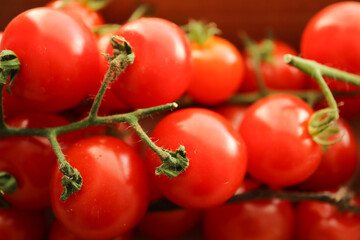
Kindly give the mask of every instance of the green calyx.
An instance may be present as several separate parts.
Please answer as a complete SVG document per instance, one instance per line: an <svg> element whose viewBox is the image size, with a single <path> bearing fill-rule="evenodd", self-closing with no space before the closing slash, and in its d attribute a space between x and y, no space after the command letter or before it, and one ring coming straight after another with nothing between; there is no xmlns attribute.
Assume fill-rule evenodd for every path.
<svg viewBox="0 0 360 240"><path fill-rule="evenodd" d="M189 166L189 161L186 155L185 146L181 146L174 152L165 149L161 149L169 154L163 160L163 164L160 166L156 168L155 174L158 175L164 174L170 178L178 176L181 173Z"/></svg>
<svg viewBox="0 0 360 240"><path fill-rule="evenodd" d="M87 6L88 8L96 11L101 9L105 7L108 3L109 5L110 0L63 0L63 1L59 6L58 4L57 8L60 9L66 6L68 3L76 1L81 3Z"/></svg>
<svg viewBox="0 0 360 240"><path fill-rule="evenodd" d="M80 190L83 182L82 178L78 170L73 168L67 162L63 165L60 165L59 169L64 175L62 179L61 183L64 188L64 189L60 197L61 201L66 201L70 196L72 194Z"/></svg>
<svg viewBox="0 0 360 240"><path fill-rule="evenodd" d="M3 196L5 193L10 194L14 194L17 190L18 186L17 181L14 176L7 172L0 172L0 208L9 208L10 206L10 204L5 200Z"/></svg>
<svg viewBox="0 0 360 240"><path fill-rule="evenodd" d="M274 49L275 47L273 39L269 37L265 39L259 44L255 43L249 36L242 32L239 35L248 53L253 60L253 61L262 62L266 62L272 64L274 63Z"/></svg>
<svg viewBox="0 0 360 240"><path fill-rule="evenodd" d="M16 76L20 69L21 64L16 55L13 51L9 50L5 50L0 53L0 84L5 85L10 77L9 83L6 89L10 94L10 88Z"/></svg>
<svg viewBox="0 0 360 240"><path fill-rule="evenodd" d="M195 42L202 46L208 41L208 39L215 35L217 35L221 34L221 30L218 29L216 24L212 22L208 23L206 23L202 21L190 20L188 24L182 27L183 31L186 33L188 38L190 42Z"/></svg>

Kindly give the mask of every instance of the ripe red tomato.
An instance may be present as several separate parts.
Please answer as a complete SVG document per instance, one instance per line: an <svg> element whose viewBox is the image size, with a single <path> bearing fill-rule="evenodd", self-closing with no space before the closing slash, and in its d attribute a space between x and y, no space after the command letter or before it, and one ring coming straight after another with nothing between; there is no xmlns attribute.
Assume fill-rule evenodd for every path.
<svg viewBox="0 0 360 240"><path fill-rule="evenodd" d="M99 55L96 45L95 39L91 31L84 25L80 24L75 20L69 16L57 10L49 8L36 8L23 12L12 20L5 29L1 45L2 50L6 49L14 51L18 57L21 64L21 68L12 86L12 91L15 97L19 99L31 109L48 112L54 112L70 108L76 105L85 98L93 87L99 80Z"/></svg>
<svg viewBox="0 0 360 240"><path fill-rule="evenodd" d="M189 95L196 101L203 104L217 104L225 101L231 97L239 88L243 80L244 73L243 58L235 46L224 38L213 36L206 41L204 45L200 45L195 42L191 42L191 54L193 62L193 76L188 91Z"/></svg>
<svg viewBox="0 0 360 240"><path fill-rule="evenodd" d="M338 212L334 206L325 203L315 202L301 202L296 209L296 223L295 240L302 240L356 240L360 239L360 216L355 213L349 212Z"/></svg>
<svg viewBox="0 0 360 240"><path fill-rule="evenodd" d="M134 108L143 108L172 102L178 99L185 91L188 87L192 76L192 70L190 48L189 44L184 32L176 25L170 21L158 18L142 18L125 24L114 34L123 37L132 45L135 55L135 59L133 64L126 68L125 72L119 75L118 79L112 83L112 91L123 102ZM112 48L110 45L107 52L112 54Z"/></svg>
<svg viewBox="0 0 360 240"><path fill-rule="evenodd" d="M293 235L294 227L294 212L291 203L281 200L276 199L267 201L263 200L251 201L240 203L234 203L222 205L222 206L207 210L204 215L203 225L204 240L235 240L239 239L246 240L257 240L261 239L265 240L291 240Z"/></svg>
<svg viewBox="0 0 360 240"><path fill-rule="evenodd" d="M186 208L203 209L219 205L231 197L242 181L246 170L246 165L247 159L244 145L240 136L227 120L220 115L210 110L198 108L189 108L172 113L160 121L150 136L158 145L170 150L175 151L181 145L185 146L189 163L189 167L183 172L175 178L170 178L164 175L154 176L158 186L166 198L178 205ZM155 168L161 165L159 157L149 149L147 149L147 161L152 174L154 174Z"/></svg>
<svg viewBox="0 0 360 240"><path fill-rule="evenodd" d="M282 94L268 96L262 99L250 106L246 112L240 127L240 133L243 138L247 148L249 161L248 166L248 172L257 179L270 185L279 186L289 186L303 181L315 171L321 160L321 146L314 142L308 131L309 118L313 114L313 110L303 101L295 96Z"/></svg>
<svg viewBox="0 0 360 240"><path fill-rule="evenodd" d="M298 55L294 49L285 43L277 40L273 42L273 50L272 54L273 62L269 62L263 61L260 64L260 70L264 83L266 87L271 89L288 90L297 90L304 89L307 85L307 79L306 75L296 68L286 64L283 60L284 55L287 54ZM248 52L245 56L245 75L243 83L241 86L240 91L245 92L257 91L258 88L254 71L254 68L251 56ZM262 42L258 43L261 44Z"/></svg>
<svg viewBox="0 0 360 240"><path fill-rule="evenodd" d="M75 235L67 230L64 225L59 222L58 220L54 219L53 223L52 223L49 236L49 240L86 240L83 238L81 238ZM116 238L112 238L111 240L131 240L133 239L132 234L131 232L128 232Z"/></svg>
<svg viewBox="0 0 360 240"><path fill-rule="evenodd" d="M67 14L72 17L78 21L83 23L90 28L94 27L95 26L101 25L105 23L103 18L100 13L87 7L86 5L80 2L76 1L73 1L69 2L59 10ZM54 8L56 9L64 3L64 0L59 0L57 1L53 1L47 4L46 3L46 7Z"/></svg>
<svg viewBox="0 0 360 240"><path fill-rule="evenodd" d="M12 240L25 240L34 239L40 240L45 239L46 233L46 221L43 212L27 211L13 208L9 209L0 209L0 233L1 239Z"/></svg>
<svg viewBox="0 0 360 240"><path fill-rule="evenodd" d="M360 26L358 23L360 20L360 3L355 1L347 1L343 2L335 3L324 8L311 18L306 26L301 39L301 53L304 58L313 59L323 64L356 74L360 74L360 45L357 40L360 36ZM353 90L358 88L353 85L337 81L327 79L330 88L336 90Z"/></svg>
<svg viewBox="0 0 360 240"><path fill-rule="evenodd" d="M176 239L181 237L185 235L191 231L196 225L200 220L201 212L197 210L182 209L176 210L160 212L150 212L145 215L141 221L137 224L136 229L139 233L147 238L147 239L160 240Z"/></svg>
<svg viewBox="0 0 360 240"><path fill-rule="evenodd" d="M52 207L56 217L68 230L83 238L113 238L131 230L145 214L149 201L149 194L145 164L139 155L129 146L117 138L105 136L95 136L78 141L65 152L65 155L70 164L81 173L83 180L82 188L78 192L74 193L64 202L60 200L60 195L63 190L61 183L62 174L56 168L54 170L51 182L51 197Z"/></svg>
<svg viewBox="0 0 360 240"><path fill-rule="evenodd" d="M306 190L317 191L334 190L338 189L340 185L344 183L351 178L355 171L358 160L358 152L356 139L354 134L350 127L343 119L339 119L336 125L340 131L339 136L343 136L342 137L341 141L327 147L325 151L323 151L321 163L314 173L307 179L303 182L299 184L299 187Z"/></svg>
<svg viewBox="0 0 360 240"><path fill-rule="evenodd" d="M30 209L41 209L50 206L49 185L52 170L56 164L56 157L50 143L45 137L27 136L10 137L0 138L0 171L6 171L13 175L16 179L18 184L18 190L13 194L5 194L4 198L12 204L18 207ZM29 128L54 127L68 124L69 122L64 118L54 114L36 113L28 113L8 120L7 124L12 127ZM79 137L75 134L69 133L59 137L60 144L65 148L74 140Z"/></svg>

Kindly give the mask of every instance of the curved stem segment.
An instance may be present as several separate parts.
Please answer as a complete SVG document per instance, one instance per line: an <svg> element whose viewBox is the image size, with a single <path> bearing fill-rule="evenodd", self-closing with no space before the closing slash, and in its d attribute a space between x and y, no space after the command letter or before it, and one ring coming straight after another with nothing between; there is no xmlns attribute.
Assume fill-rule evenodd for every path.
<svg viewBox="0 0 360 240"><path fill-rule="evenodd" d="M81 175L78 170L74 168L67 162L63 153L57 140L56 134L54 132L50 132L48 136L48 138L57 157L59 165L59 169L64 175L62 178L62 185L64 189L60 197L61 201L66 201L70 196L71 194L76 192L80 190L82 186L82 179Z"/></svg>

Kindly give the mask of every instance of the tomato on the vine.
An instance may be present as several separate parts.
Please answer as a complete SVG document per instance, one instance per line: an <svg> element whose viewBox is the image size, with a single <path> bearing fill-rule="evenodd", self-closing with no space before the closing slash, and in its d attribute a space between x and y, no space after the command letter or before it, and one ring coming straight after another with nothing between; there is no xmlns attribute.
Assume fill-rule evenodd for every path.
<svg viewBox="0 0 360 240"><path fill-rule="evenodd" d="M43 212L32 211L20 210L15 208L5 209L0 209L0 233L1 239L12 240L25 240L34 239L40 240L45 239L46 233L46 221L45 216Z"/></svg>
<svg viewBox="0 0 360 240"><path fill-rule="evenodd" d="M320 162L321 156L321 146L313 141L312 137L308 131L309 119L314 112L307 103L294 96L286 94L276 94L261 99L249 107L240 126L240 133L243 138L247 148L249 161L248 162L248 171L253 177L270 185L281 186L289 186L301 182L311 175L316 169Z"/></svg>
<svg viewBox="0 0 360 240"><path fill-rule="evenodd" d="M300 49L303 57L314 60L325 65L356 74L360 74L360 46L357 40L360 36L360 27L358 23L360 20L360 3L355 1L345 1L332 4L326 7L313 16L307 24L302 34ZM340 114L345 117L352 117L360 113L360 97L356 96L336 98L339 104ZM351 84L325 77L325 79L330 89L340 91L359 91L359 87ZM311 87L313 88L317 87L312 80Z"/></svg>
<svg viewBox="0 0 360 240"><path fill-rule="evenodd" d="M12 93L31 109L47 112L54 112L67 109L76 105L85 98L93 87L99 80L99 75L100 61L94 35L84 24L79 23L71 17L57 10L43 7L28 10L15 17L8 25L5 30L1 44L1 50L7 49L14 51L18 58L21 64L20 70L11 87Z"/></svg>
<svg viewBox="0 0 360 240"><path fill-rule="evenodd" d="M240 136L227 120L220 115L210 110L198 108L188 108L170 114L159 122L150 136L158 145L170 150L175 151L182 144L185 148L189 162L189 167L173 179L163 175L154 176L155 168L162 164L158 156L148 148L146 159L158 186L163 193L165 197L176 204L186 208L203 209L219 205L231 197L244 178L247 162L245 146Z"/></svg>
<svg viewBox="0 0 360 240"><path fill-rule="evenodd" d="M113 238L131 230L145 214L149 201L149 192L145 164L142 158L129 146L122 141L116 138L107 136L96 136L88 138L82 139L71 146L65 153L66 158L70 165L77 169L81 174L83 181L82 187L79 191L74 193L64 202L60 200L60 196L63 190L61 183L62 175L57 168L54 169L51 182L51 191L50 193L53 210L57 219L70 231L83 238L98 238L100 239Z"/></svg>
<svg viewBox="0 0 360 240"><path fill-rule="evenodd" d="M64 4L65 0L56 0L46 4L46 8L47 7L58 9L63 12L67 14L77 20L83 23L90 28L104 24L104 20L100 13L87 7L85 4L78 1L71 1L67 3L63 6L62 5ZM59 9L60 6L62 6L61 8Z"/></svg>
<svg viewBox="0 0 360 240"><path fill-rule="evenodd" d="M296 213L296 223L295 240L301 240L356 240L360 239L360 216L352 212L340 212L332 205L325 203L308 201L310 202L302 202L297 206Z"/></svg>
<svg viewBox="0 0 360 240"><path fill-rule="evenodd" d="M140 18L140 19L128 22L121 27L115 34L124 38L129 42L133 49L135 55L135 59L133 64L127 67L125 71L111 84L112 92L123 102L134 108L150 107L171 102L176 100L185 92L189 85L192 74L192 69L190 49L189 43L183 31L175 24L167 20L159 18ZM112 53L112 47L109 46L107 53Z"/></svg>
<svg viewBox="0 0 360 240"><path fill-rule="evenodd" d="M336 136L332 136L332 138L341 136L341 140L338 142L324 148L320 164L313 174L303 182L298 185L301 189L316 191L334 190L339 188L341 184L343 184L352 177L356 168L358 160L358 152L356 138L354 133L344 119L339 119L336 123L336 127L341 131ZM331 138L328 140L336 140Z"/></svg>
<svg viewBox="0 0 360 240"><path fill-rule="evenodd" d="M299 90L304 89L307 85L307 76L298 69L287 64L283 61L284 55L287 54L297 55L296 51L292 47L285 43L277 40L271 42L272 46L272 50L269 54L269 61L264 61L264 60L260 62L260 73L266 87L271 89L288 90ZM255 72L252 58L251 53L247 52L245 55L245 74L243 83L241 86L240 91L245 92L249 92L258 90ZM263 41L258 44L259 46L265 42Z"/></svg>
<svg viewBox="0 0 360 240"><path fill-rule="evenodd" d="M191 42L191 54L193 62L193 76L188 89L188 94L196 101L203 104L213 105L221 103L229 99L239 88L243 81L244 71L244 64L242 55L232 43L225 39L217 36L212 36L202 45L196 42Z"/></svg>
<svg viewBox="0 0 360 240"><path fill-rule="evenodd" d="M277 199L271 200L260 200L225 204L221 206L206 210L203 219L203 231L205 240L235 240L239 239L246 240L291 240L293 235L295 224L294 210L290 202ZM246 179L238 191L238 193L251 190L254 188L257 183L250 180Z"/></svg>
<svg viewBox="0 0 360 240"><path fill-rule="evenodd" d="M18 187L17 191L12 194L5 194L4 198L15 206L30 209L42 209L50 206L49 185L52 170L56 164L56 157L50 143L46 137L28 136L14 136L0 139L0 171L6 171L15 177L17 181ZM7 120L7 124L12 127L25 128L32 128L55 127L70 124L66 119L58 115L41 113L27 113ZM71 143L82 136L77 133L68 133L58 137L58 140L65 150Z"/></svg>
<svg viewBox="0 0 360 240"><path fill-rule="evenodd" d="M242 122L244 116L247 109L247 107L243 105L238 105L232 104L234 105L229 105L221 106L215 109L214 110L226 118L232 125L236 130L238 130L241 122Z"/></svg>

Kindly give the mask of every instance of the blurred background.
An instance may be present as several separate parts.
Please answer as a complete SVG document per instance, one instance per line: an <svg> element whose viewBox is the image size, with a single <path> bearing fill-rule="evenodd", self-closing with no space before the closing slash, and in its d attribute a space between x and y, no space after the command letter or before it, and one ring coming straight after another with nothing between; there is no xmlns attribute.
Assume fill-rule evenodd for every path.
<svg viewBox="0 0 360 240"><path fill-rule="evenodd" d="M122 23L130 16L132 12L139 4L146 3L150 4L154 10L154 14L159 17L165 18L181 25L187 23L188 19L193 19L210 21L215 22L222 31L222 36L228 39L240 47L241 43L237 36L237 32L241 30L245 31L250 36L255 39L260 39L266 36L266 34L271 30L275 37L288 43L298 50L301 33L307 21L318 11L329 4L340 1L330 0L242 0L141 0L110 0L109 5L101 11L104 17L108 23ZM10 20L18 14L27 9L42 6L50 0L0 0L0 30L2 31Z"/></svg>

